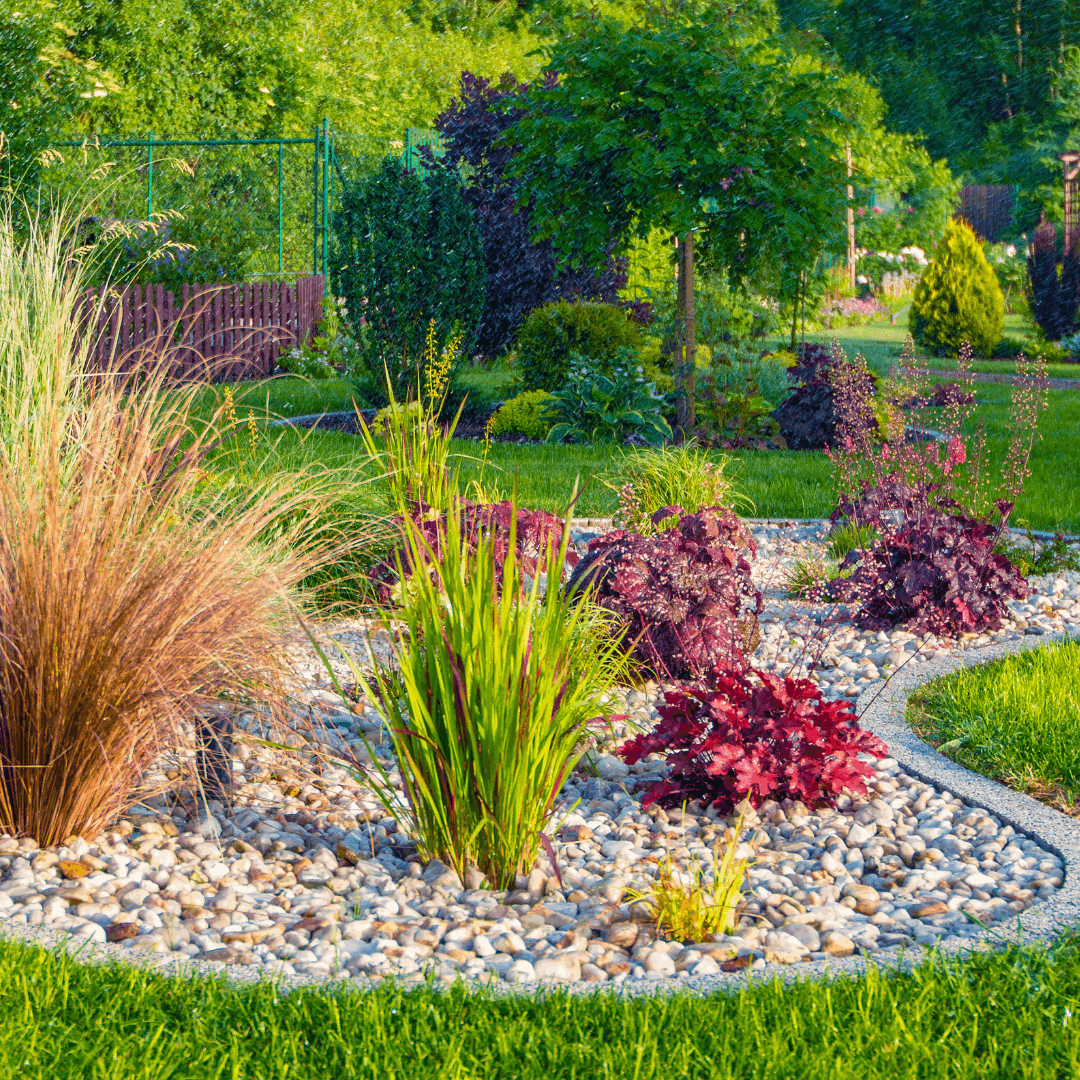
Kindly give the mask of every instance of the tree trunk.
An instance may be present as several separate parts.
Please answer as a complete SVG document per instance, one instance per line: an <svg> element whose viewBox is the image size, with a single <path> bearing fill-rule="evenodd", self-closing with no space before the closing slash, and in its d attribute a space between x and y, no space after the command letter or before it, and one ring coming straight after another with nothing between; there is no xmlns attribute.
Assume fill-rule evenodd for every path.
<svg viewBox="0 0 1080 1080"><path fill-rule="evenodd" d="M694 310L693 233L687 233L679 246L678 267L678 308L680 316L680 340L676 343L675 358L675 382L677 415L676 424L683 439L695 425L695 355Z"/></svg>

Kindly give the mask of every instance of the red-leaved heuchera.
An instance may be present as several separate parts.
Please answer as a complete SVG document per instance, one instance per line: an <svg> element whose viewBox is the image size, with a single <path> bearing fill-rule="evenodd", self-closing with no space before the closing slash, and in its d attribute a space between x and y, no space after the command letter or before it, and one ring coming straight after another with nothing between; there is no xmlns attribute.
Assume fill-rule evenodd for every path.
<svg viewBox="0 0 1080 1080"><path fill-rule="evenodd" d="M840 794L867 795L865 780L873 775L873 768L859 759L860 752L878 758L888 753L884 742L860 727L849 702L825 701L816 685L809 680L785 678L755 669L742 674L717 672L710 687L684 686L665 693L666 704L659 707L661 722L650 732L641 734L619 747L618 754L630 765L653 753L665 754L670 773L645 793L643 807L657 801L663 808L676 807L695 799L726 814L745 798L755 807L768 798L792 798L810 805L834 805Z"/></svg>

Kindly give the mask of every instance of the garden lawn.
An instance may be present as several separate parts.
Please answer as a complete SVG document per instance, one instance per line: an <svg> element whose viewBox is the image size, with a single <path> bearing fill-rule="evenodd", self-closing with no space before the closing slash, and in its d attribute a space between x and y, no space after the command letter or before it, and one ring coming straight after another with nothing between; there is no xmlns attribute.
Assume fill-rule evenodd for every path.
<svg viewBox="0 0 1080 1080"><path fill-rule="evenodd" d="M348 384L341 379L309 383L291 376L259 382L232 384L239 420L253 412L258 433L253 445L246 428L207 464L219 477L245 480L268 471L304 468L325 476L337 473L343 513L376 511L383 505L377 487L354 483L374 475L363 467L359 438L330 431L266 427L267 404L271 415L295 415L352 408ZM617 447L492 444L486 469L481 470L482 443L462 440L456 442L463 483L483 477L487 485L495 481L508 495L516 478L520 504L557 513L566 510L577 479L582 487L574 512L577 517L609 516L617 509ZM1080 391L1050 390L1048 410L1039 417L1041 438L1034 446L1031 474L1013 516L1013 524L1025 521L1037 529L1080 532L1080 489L1071 481L1080 471L1080 448L1074 434L1080 427ZM739 511L747 516L808 518L828 516L833 504L828 461L819 452L743 451L713 454L730 459L736 489L750 502ZM1011 430L1009 406L1011 387L979 383L975 389L981 404L975 419L985 421L992 463L1003 460ZM505 371L487 372L466 371L462 378L479 392L493 395L505 379ZM845 330L847 348L868 350L876 343L856 335L880 328L862 327ZM208 388L205 410L224 390L225 383ZM940 410L926 410L921 422L932 428L940 417ZM899 341L877 343L881 350L899 350ZM883 327L895 338L902 340L903 328Z"/></svg>
<svg viewBox="0 0 1080 1080"><path fill-rule="evenodd" d="M931 958L909 974L801 984L785 990L777 980L733 995L694 999L684 994L624 1000L613 994L492 997L483 992L381 989L372 992L308 990L281 997L269 983L242 989L206 979L188 982L123 965L92 969L43 950L0 941L0 1000L5 1012L0 1034L0 1076L76 1080L295 1080L370 1078L374 1080L514 1080L694 1078L698 1080L965 1080L1065 1080L1080 1073L1080 939L1068 936L1050 949L1012 947L962 962Z"/></svg>
<svg viewBox="0 0 1080 1080"><path fill-rule="evenodd" d="M1067 640L948 675L920 688L909 700L909 721L922 736L964 766L1063 807L1075 804L1080 796L1080 641Z"/></svg>

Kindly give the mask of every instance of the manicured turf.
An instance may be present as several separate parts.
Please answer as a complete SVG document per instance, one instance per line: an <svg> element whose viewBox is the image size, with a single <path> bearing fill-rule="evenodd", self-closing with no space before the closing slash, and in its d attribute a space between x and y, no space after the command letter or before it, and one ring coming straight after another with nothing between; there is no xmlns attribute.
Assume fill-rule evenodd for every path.
<svg viewBox="0 0 1080 1080"><path fill-rule="evenodd" d="M910 699L909 718L918 731L963 766L1060 805L1071 805L1080 797L1080 701L1077 694L1080 663L1080 641L1070 640L1012 656L1000 661L959 671L920 688Z"/></svg>
<svg viewBox="0 0 1080 1080"><path fill-rule="evenodd" d="M306 991L283 997L267 986L237 990L211 980L188 983L121 966L93 970L36 949L0 942L0 1000L5 1010L0 1032L0 1076L76 1080L408 1080L557 1080L561 1078L753 1080L1066 1080L1080 1071L1080 949L1076 938L1065 938L1050 950L1010 948L961 963L937 958L906 974L783 987L774 981L734 995L695 999L683 996L622 1000L612 995L578 998L555 992L542 999L388 988L369 993Z"/></svg>

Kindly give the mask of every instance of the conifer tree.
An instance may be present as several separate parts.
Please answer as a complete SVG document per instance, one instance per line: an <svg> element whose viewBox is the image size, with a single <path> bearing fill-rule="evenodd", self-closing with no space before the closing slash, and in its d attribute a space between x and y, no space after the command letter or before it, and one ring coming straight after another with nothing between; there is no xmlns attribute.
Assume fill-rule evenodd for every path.
<svg viewBox="0 0 1080 1080"><path fill-rule="evenodd" d="M938 355L956 355L964 341L969 342L977 356L989 357L1001 338L1004 322L1004 297L994 269L988 262L973 230L963 220L949 220L932 261L924 270L914 293L911 310L911 331L916 344Z"/></svg>

